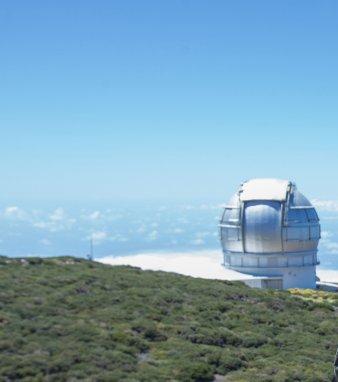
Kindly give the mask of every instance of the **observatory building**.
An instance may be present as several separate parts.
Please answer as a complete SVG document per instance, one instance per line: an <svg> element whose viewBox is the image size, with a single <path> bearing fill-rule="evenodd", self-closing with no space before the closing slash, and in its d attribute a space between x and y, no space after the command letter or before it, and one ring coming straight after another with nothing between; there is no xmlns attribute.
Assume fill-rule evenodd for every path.
<svg viewBox="0 0 338 382"><path fill-rule="evenodd" d="M220 221L220 236L223 250L225 266L236 271L256 277L248 280L247 284L257 287L282 289L295 288L316 288L316 265L319 264L317 257L317 248L320 237L320 228L318 216L313 206L297 189L294 183L286 180L270 179L254 179L243 183L225 208Z"/></svg>

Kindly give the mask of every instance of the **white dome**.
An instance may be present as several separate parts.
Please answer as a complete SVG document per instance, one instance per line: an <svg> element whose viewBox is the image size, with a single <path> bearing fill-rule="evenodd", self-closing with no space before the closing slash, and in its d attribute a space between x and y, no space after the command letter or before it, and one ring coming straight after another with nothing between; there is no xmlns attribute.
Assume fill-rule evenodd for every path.
<svg viewBox="0 0 338 382"><path fill-rule="evenodd" d="M238 192L231 198L229 205L225 207L220 223L220 236L226 263L237 268L255 266L260 267L263 263L269 267L280 267L293 261L290 257L297 257L300 265L317 264L317 248L320 237L320 228L318 216L313 206L297 189L295 184L289 181L274 179L253 179L242 184ZM258 257L271 258L267 264L266 259L260 263Z"/></svg>

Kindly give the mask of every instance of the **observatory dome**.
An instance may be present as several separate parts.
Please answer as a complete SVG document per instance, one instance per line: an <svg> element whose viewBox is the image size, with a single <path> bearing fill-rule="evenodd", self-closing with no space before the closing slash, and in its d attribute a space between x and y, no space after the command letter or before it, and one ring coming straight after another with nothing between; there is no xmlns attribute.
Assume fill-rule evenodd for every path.
<svg viewBox="0 0 338 382"><path fill-rule="evenodd" d="M316 211L307 198L300 193L293 182L285 180L273 179L254 179L243 183L224 209L220 222L220 233L225 265L242 272L257 275L283 276L286 271L290 272L291 268L313 268L310 285L315 285L315 265L318 264L317 257L317 248L320 237L320 228L319 221Z"/></svg>

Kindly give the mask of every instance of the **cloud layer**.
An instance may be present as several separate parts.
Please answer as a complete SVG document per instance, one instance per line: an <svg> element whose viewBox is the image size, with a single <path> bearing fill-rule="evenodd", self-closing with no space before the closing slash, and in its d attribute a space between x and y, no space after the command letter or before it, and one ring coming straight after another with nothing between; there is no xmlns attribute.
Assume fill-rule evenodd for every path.
<svg viewBox="0 0 338 382"><path fill-rule="evenodd" d="M96 260L105 264L116 265L128 265L138 267L147 270L151 270L171 272L177 273L189 276L209 279L232 280L240 280L254 278L225 268L221 265L222 255L220 251L196 251L191 253L179 252L164 252L144 253L128 256L117 256L119 257L108 256ZM317 274L322 281L331 282L338 282L338 271L317 269Z"/></svg>
<svg viewBox="0 0 338 382"><path fill-rule="evenodd" d="M191 253L179 252L166 252L144 253L128 256L123 256L115 257L109 256L102 258L96 260L105 264L116 265L128 265L138 267L147 270L152 270L178 273L189 276L213 279L234 280L253 278L225 268L220 265L221 257L221 253L218 251L196 251Z"/></svg>
<svg viewBox="0 0 338 382"><path fill-rule="evenodd" d="M83 257L88 253L90 239L94 242L94 256L100 257L112 254L120 256L135 253L166 251L171 253L188 252L193 252L220 248L218 233L218 222L222 209L221 204L187 204L173 203L164 205L160 203L143 203L139 202L134 202L110 204L104 203L96 203L90 206L83 207L70 204L45 206L34 209L23 205L9 204L0 206L0 254L11 256L22 256L33 255L46 256L71 255ZM319 257L322 265L329 269L338 269L338 202L333 200L314 200L321 220L322 236L319 247Z"/></svg>

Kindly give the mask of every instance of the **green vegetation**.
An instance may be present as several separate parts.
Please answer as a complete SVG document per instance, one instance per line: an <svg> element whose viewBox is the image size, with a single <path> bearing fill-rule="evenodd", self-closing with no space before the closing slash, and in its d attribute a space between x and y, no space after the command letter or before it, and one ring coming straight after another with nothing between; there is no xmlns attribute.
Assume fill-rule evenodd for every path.
<svg viewBox="0 0 338 382"><path fill-rule="evenodd" d="M247 288L243 284L192 278L169 273L146 271L129 267L112 267L93 262L71 258L36 259L16 259L0 258L0 381L7 381L173 381L213 381L216 375L218 381L330 381L332 376L332 363L338 342L337 319L338 294L316 294L316 292L257 290Z"/></svg>

